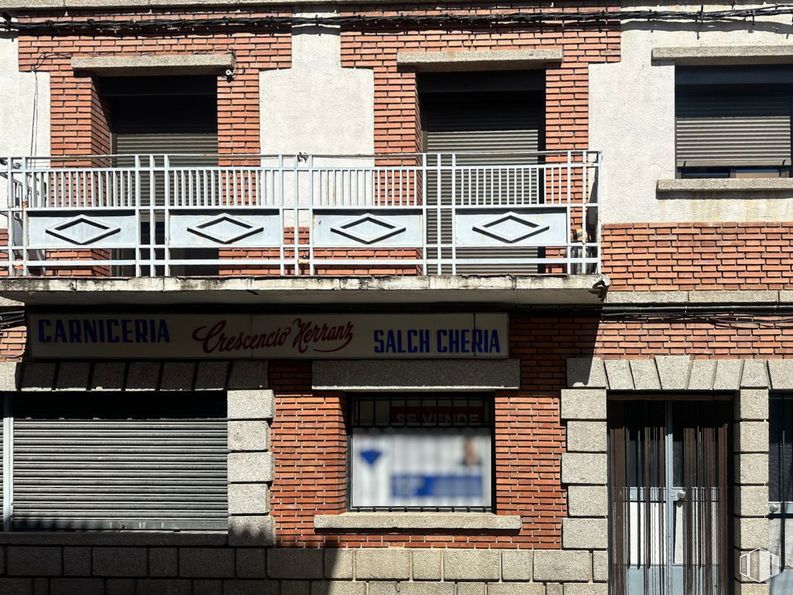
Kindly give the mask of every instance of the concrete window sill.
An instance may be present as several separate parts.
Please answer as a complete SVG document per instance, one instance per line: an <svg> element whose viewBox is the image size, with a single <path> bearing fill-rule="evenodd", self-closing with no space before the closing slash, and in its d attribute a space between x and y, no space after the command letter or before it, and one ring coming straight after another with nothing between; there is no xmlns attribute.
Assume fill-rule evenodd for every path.
<svg viewBox="0 0 793 595"><path fill-rule="evenodd" d="M657 181L657 193L664 194L737 193L749 194L753 193L786 192L793 191L793 178L700 178L698 179L665 179Z"/></svg>
<svg viewBox="0 0 793 595"><path fill-rule="evenodd" d="M0 545L55 545L68 546L72 545L89 546L200 546L204 547L223 546L228 543L228 533L220 531L214 532L203 532L109 531L63 531L41 532L37 531L25 532L0 532Z"/></svg>
<svg viewBox="0 0 793 595"><path fill-rule="evenodd" d="M314 517L314 528L322 530L377 530L390 531L394 530L415 531L448 530L460 531L471 530L486 530L519 531L522 525L521 517L516 515L498 515L490 513L481 513L387 512L359 513L355 512L336 515L318 515Z"/></svg>

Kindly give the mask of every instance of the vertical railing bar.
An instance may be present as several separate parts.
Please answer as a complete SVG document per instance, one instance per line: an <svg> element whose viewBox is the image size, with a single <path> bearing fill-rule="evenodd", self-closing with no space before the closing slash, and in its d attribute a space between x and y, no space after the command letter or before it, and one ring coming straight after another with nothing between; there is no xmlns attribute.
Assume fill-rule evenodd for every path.
<svg viewBox="0 0 793 595"><path fill-rule="evenodd" d="M171 259L170 242L170 215L171 197L170 178L171 174L170 167L170 155L163 155L164 197L164 209L163 240L164 248L163 255L165 260L164 269L165 278L170 277L171 273L171 267L170 263Z"/></svg>
<svg viewBox="0 0 793 595"><path fill-rule="evenodd" d="M12 393L6 393L3 397L3 453L2 460L3 482L3 530L7 532L12 530L13 526L13 510L14 500L13 479L14 475L13 454L13 434L14 430L13 417L13 401L14 397Z"/></svg>

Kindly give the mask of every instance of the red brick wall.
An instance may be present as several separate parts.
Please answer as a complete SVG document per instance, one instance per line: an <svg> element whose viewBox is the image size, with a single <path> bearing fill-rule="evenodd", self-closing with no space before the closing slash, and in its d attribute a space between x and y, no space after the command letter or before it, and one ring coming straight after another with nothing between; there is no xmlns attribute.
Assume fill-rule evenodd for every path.
<svg viewBox="0 0 793 595"><path fill-rule="evenodd" d="M610 276L613 290L735 290L788 289L793 287L793 223L763 223L661 223L608 225L604 227L602 237L602 272Z"/></svg>

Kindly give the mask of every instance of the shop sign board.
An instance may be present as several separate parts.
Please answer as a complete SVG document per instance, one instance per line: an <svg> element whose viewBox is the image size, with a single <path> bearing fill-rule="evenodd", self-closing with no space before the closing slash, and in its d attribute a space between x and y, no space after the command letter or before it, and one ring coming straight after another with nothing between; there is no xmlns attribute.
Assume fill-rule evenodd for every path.
<svg viewBox="0 0 793 595"><path fill-rule="evenodd" d="M508 358L508 315L503 313L417 314L286 314L270 315L248 314L233 315L211 314L90 314L36 313L29 315L29 353L35 358L72 359L186 359L205 358L228 359L295 359Z"/></svg>

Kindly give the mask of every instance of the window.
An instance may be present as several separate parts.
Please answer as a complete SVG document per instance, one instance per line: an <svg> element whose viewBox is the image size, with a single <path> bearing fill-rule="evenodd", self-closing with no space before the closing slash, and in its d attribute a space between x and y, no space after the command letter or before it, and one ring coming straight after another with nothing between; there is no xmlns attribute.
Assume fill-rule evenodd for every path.
<svg viewBox="0 0 793 595"><path fill-rule="evenodd" d="M676 71L676 155L678 176L685 178L769 177L789 177L791 164L791 112L793 108L793 68L786 66L733 67L678 67Z"/></svg>
<svg viewBox="0 0 793 595"><path fill-rule="evenodd" d="M493 400L487 395L439 395L361 396L351 397L350 432L350 510L377 510L487 511L493 509L492 480Z"/></svg>
<svg viewBox="0 0 793 595"><path fill-rule="evenodd" d="M793 393L783 395L772 395L769 408L769 435L770 441L769 464L769 499L771 503L770 526L772 552L778 555L783 562L783 574L774 580L775 584L793 585Z"/></svg>
<svg viewBox="0 0 793 595"><path fill-rule="evenodd" d="M17 530L100 530L104 529L153 530L227 530L227 434L225 393L178 394L146 393L130 394L62 393L55 396L26 394L5 395L6 415L13 419L11 436L4 436L11 449L3 452L4 479L10 483L11 502L4 509L7 527Z"/></svg>

